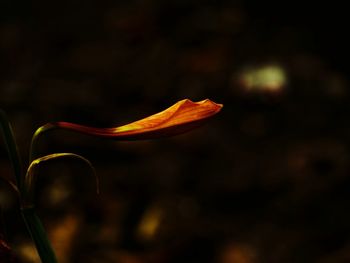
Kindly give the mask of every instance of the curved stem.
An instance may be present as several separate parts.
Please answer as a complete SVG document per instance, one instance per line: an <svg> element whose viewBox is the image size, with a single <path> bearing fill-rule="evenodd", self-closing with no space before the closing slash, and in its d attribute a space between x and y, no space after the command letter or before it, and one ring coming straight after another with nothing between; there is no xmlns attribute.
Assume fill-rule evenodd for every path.
<svg viewBox="0 0 350 263"><path fill-rule="evenodd" d="M49 123L38 128L35 132L32 137L29 154L29 164L31 164L31 162L37 158L37 146L38 140L44 132L50 130L58 128Z"/></svg>

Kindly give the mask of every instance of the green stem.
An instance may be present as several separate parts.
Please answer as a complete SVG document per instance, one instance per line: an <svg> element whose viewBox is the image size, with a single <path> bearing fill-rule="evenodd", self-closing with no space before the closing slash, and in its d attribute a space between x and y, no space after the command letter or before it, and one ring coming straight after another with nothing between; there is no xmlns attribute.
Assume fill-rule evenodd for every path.
<svg viewBox="0 0 350 263"><path fill-rule="evenodd" d="M0 126L5 143L14 172L17 186L18 187L20 192L22 192L23 186L22 167L17 146L17 145L12 128L10 124L4 111L0 110Z"/></svg>
<svg viewBox="0 0 350 263"><path fill-rule="evenodd" d="M43 133L50 130L56 129L58 128L49 123L47 124L42 126L38 128L35 132L32 137L29 154L29 164L30 166L31 162L37 158L37 144L39 139Z"/></svg>
<svg viewBox="0 0 350 263"><path fill-rule="evenodd" d="M36 214L34 208L23 207L21 211L24 220L28 230L34 242L39 255L41 259L42 263L57 263L56 257L48 239L44 228L39 218ZM19 192L19 198L22 199L25 190L24 185L24 179L21 162L17 145L14 134L12 128L4 111L0 110L0 129L2 133L10 160L14 171L16 182Z"/></svg>
<svg viewBox="0 0 350 263"><path fill-rule="evenodd" d="M41 259L42 263L56 263L58 262L55 255L54 251L51 246L45 230L42 224L33 207L28 208L22 208L22 215L28 229L33 240L35 244L39 255Z"/></svg>

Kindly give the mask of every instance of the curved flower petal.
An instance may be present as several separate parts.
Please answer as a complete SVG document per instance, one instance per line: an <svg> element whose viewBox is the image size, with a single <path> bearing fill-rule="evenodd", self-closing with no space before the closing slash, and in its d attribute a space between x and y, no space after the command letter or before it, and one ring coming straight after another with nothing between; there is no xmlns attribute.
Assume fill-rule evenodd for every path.
<svg viewBox="0 0 350 263"><path fill-rule="evenodd" d="M30 154L31 154L30 160L34 160L35 145L39 135L44 133L46 131L59 128L66 129L85 134L94 136L114 139L119 140L132 140L153 139L181 134L199 126L220 111L223 106L224 105L215 103L208 99L202 101L196 102L186 99L184 99L163 111L140 120L121 126L113 128L95 128L67 122L56 122L48 123L38 129L33 136Z"/></svg>
<svg viewBox="0 0 350 263"><path fill-rule="evenodd" d="M67 129L91 135L102 137L108 137L118 139L130 140L143 139L150 139L175 135L185 132L192 129L205 121L220 111L222 107L222 104L217 104L207 99L199 102L193 102L187 99L178 102L164 111L126 125L114 128L94 128L66 122L58 122L46 124L54 127Z"/></svg>

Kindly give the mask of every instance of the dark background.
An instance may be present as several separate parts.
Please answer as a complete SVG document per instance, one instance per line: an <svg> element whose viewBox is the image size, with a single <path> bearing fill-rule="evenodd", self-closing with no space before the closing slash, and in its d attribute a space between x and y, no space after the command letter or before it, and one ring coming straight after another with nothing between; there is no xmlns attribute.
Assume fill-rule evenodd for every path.
<svg viewBox="0 0 350 263"><path fill-rule="evenodd" d="M164 262L185 263L204 262L232 263L271 262L350 262L349 164L348 79L346 8L334 2L308 4L295 1L266 2L262 1L155 1L19 1L1 0L0 5L0 107L7 112L14 128L23 158L27 160L30 139L35 129L49 121L67 121L98 127L115 127L160 111L185 97L196 101L208 98L224 105L223 110L208 125L184 135L155 141L135 142L113 142L62 131L53 132L41 139L40 147L41 153L70 152L81 154L91 160L100 179L100 194L96 195L94 180L88 168L74 160L56 161L42 167L38 174L37 195L38 208L61 262ZM0 201L2 212L0 228L4 237L24 262L38 262L19 213L16 197L5 184L1 184ZM265 68L273 64L285 73L286 83L271 91L263 85L248 88L241 80L245 70ZM0 144L0 175L9 179L11 170L3 143Z"/></svg>

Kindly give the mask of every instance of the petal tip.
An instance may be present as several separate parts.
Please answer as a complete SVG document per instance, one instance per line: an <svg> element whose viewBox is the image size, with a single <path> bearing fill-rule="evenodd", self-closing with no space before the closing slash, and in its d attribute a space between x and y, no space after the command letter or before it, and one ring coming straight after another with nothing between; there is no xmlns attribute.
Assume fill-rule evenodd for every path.
<svg viewBox="0 0 350 263"><path fill-rule="evenodd" d="M216 103L209 99L207 99L197 102L197 104L206 104L210 106L212 106L212 107L217 109L217 112L221 110L223 108L223 104Z"/></svg>

